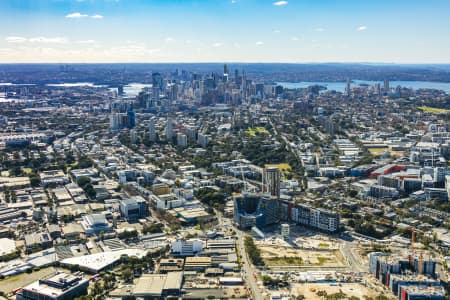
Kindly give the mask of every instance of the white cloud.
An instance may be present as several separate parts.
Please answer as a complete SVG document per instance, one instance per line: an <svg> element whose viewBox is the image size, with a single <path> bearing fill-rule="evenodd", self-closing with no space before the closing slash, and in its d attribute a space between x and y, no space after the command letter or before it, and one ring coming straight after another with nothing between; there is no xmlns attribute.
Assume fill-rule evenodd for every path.
<svg viewBox="0 0 450 300"><path fill-rule="evenodd" d="M277 1L272 3L274 4L272 5L279 6L283 6L288 4L288 1Z"/></svg>
<svg viewBox="0 0 450 300"><path fill-rule="evenodd" d="M61 44L66 43L68 42L67 38L61 37L55 37L51 38L47 37L33 37L28 39L28 41L31 43L50 43Z"/></svg>
<svg viewBox="0 0 450 300"><path fill-rule="evenodd" d="M9 36L11 37L6 37L5 40L6 42L11 43L22 43L27 42L27 38L23 37L15 36Z"/></svg>
<svg viewBox="0 0 450 300"><path fill-rule="evenodd" d="M275 29L274 28L273 33L277 34L281 33L281 31L277 29Z"/></svg>
<svg viewBox="0 0 450 300"><path fill-rule="evenodd" d="M175 39L171 37L167 37L165 40L165 42L170 43L176 42L175 41Z"/></svg>
<svg viewBox="0 0 450 300"><path fill-rule="evenodd" d="M316 28L315 31L318 32L323 32L326 30L323 28Z"/></svg>
<svg viewBox="0 0 450 300"><path fill-rule="evenodd" d="M5 38L5 41L9 43L47 43L60 44L67 43L68 39L64 37L42 37L44 36L38 37L34 37L28 38L22 37L13 36Z"/></svg>
<svg viewBox="0 0 450 300"><path fill-rule="evenodd" d="M217 42L212 45L212 46L216 48L223 46L223 43Z"/></svg>
<svg viewBox="0 0 450 300"><path fill-rule="evenodd" d="M85 18L89 16L86 14L82 14L78 12L74 12L76 13L71 13L65 16L65 18Z"/></svg>
<svg viewBox="0 0 450 300"><path fill-rule="evenodd" d="M358 26L356 30L359 31L365 31L367 28L367 26L359 26L359 28Z"/></svg>
<svg viewBox="0 0 450 300"><path fill-rule="evenodd" d="M264 45L264 42L261 41L257 41L255 44L258 46Z"/></svg>
<svg viewBox="0 0 450 300"><path fill-rule="evenodd" d="M300 39L299 38L294 36L295 37L291 37L291 41L299 41Z"/></svg>
<svg viewBox="0 0 450 300"><path fill-rule="evenodd" d="M237 0L231 0L231 4L233 4L237 3Z"/></svg>
<svg viewBox="0 0 450 300"><path fill-rule="evenodd" d="M105 16L98 14L94 14L96 15L92 15L91 18L96 19L103 19L104 17Z"/></svg>
<svg viewBox="0 0 450 300"><path fill-rule="evenodd" d="M78 43L83 44L93 44L97 41L93 40L80 40L82 41L78 41Z"/></svg>
<svg viewBox="0 0 450 300"><path fill-rule="evenodd" d="M241 45L240 44L235 42L234 44L233 42L233 46L236 48L241 48Z"/></svg>

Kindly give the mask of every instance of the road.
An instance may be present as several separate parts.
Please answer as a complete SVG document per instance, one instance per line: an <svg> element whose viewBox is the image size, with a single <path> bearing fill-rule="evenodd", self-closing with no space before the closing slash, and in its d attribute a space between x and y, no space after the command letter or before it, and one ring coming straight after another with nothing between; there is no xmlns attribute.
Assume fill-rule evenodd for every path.
<svg viewBox="0 0 450 300"><path fill-rule="evenodd" d="M368 266L364 264L354 251L353 246L354 248L355 244L349 242L345 242L341 247L341 251L352 271L360 273L368 272Z"/></svg>
<svg viewBox="0 0 450 300"><path fill-rule="evenodd" d="M270 125L271 125L273 129L276 136L280 136L286 145L292 153L297 159L300 163L301 167L303 168L305 167L304 164L303 160L300 155L300 151L292 146L290 141L286 138L286 136L278 132L278 131L273 122L271 118L269 118ZM303 175L302 173L302 176L307 177L307 173L306 168Z"/></svg>
<svg viewBox="0 0 450 300"><path fill-rule="evenodd" d="M243 277L246 282L250 288L252 292L251 299L259 300L263 300L264 298L258 286L257 281L255 277L256 271L253 266L250 262L247 254L245 250L244 241L245 236L240 230L236 229L235 230L238 238L237 242L237 246L242 257L242 263Z"/></svg>

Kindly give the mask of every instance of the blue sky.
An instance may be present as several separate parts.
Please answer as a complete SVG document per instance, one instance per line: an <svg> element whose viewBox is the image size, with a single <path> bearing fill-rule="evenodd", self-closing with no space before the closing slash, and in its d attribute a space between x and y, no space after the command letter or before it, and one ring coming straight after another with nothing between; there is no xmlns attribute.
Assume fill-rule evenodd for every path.
<svg viewBox="0 0 450 300"><path fill-rule="evenodd" d="M450 63L450 1L446 0L289 0L285 1L257 0L0 0L0 63L19 62L300 62L383 62L406 63Z"/></svg>

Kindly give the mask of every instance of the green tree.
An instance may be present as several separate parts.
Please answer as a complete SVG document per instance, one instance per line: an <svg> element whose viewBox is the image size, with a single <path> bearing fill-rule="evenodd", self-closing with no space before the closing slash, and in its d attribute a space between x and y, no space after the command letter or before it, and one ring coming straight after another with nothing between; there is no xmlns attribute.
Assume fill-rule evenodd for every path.
<svg viewBox="0 0 450 300"><path fill-rule="evenodd" d="M134 277L133 278L133 273L130 268L126 268L122 270L121 275L122 280L128 283L132 282Z"/></svg>
<svg viewBox="0 0 450 300"><path fill-rule="evenodd" d="M33 187L37 187L39 186L41 182L40 178L35 172L29 174L30 184Z"/></svg>

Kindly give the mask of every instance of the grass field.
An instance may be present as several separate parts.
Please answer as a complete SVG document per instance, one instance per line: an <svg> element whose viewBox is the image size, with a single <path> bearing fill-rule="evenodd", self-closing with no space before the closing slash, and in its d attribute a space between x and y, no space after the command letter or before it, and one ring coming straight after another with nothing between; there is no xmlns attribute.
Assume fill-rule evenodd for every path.
<svg viewBox="0 0 450 300"><path fill-rule="evenodd" d="M367 148L367 149L371 154L376 156L380 155L384 153L384 151L389 151L389 147L386 146L385 148Z"/></svg>
<svg viewBox="0 0 450 300"><path fill-rule="evenodd" d="M285 163L280 163L282 164L266 164L265 167L268 168L272 167L276 167L282 172L287 172L291 170L291 168L289 164Z"/></svg>
<svg viewBox="0 0 450 300"><path fill-rule="evenodd" d="M270 266L299 266L303 265L303 259L300 257L269 257L264 259L264 261L265 265Z"/></svg>
<svg viewBox="0 0 450 300"><path fill-rule="evenodd" d="M255 136L257 134L269 134L269 132L263 127L257 127L253 128L248 128L246 131L247 134L251 136Z"/></svg>
<svg viewBox="0 0 450 300"><path fill-rule="evenodd" d="M6 278L7 279L0 280L0 290L6 294L18 288L23 287L31 283L55 272L55 269L52 267L48 268L42 269L41 270L32 272L31 274L24 273L10 277Z"/></svg>
<svg viewBox="0 0 450 300"><path fill-rule="evenodd" d="M438 114L445 114L450 113L450 111L449 109L445 109L437 108L426 106L422 106L418 108L424 112L428 112Z"/></svg>
<svg viewBox="0 0 450 300"><path fill-rule="evenodd" d="M390 152L391 156L400 157L404 156L404 152L402 151L392 151L391 148L387 147L385 148L367 148L367 149L371 154L375 156L379 156L383 154L386 151Z"/></svg>
<svg viewBox="0 0 450 300"><path fill-rule="evenodd" d="M21 169L23 170L23 172L28 175L29 174L31 174L33 170L31 168L27 168L25 167Z"/></svg>

